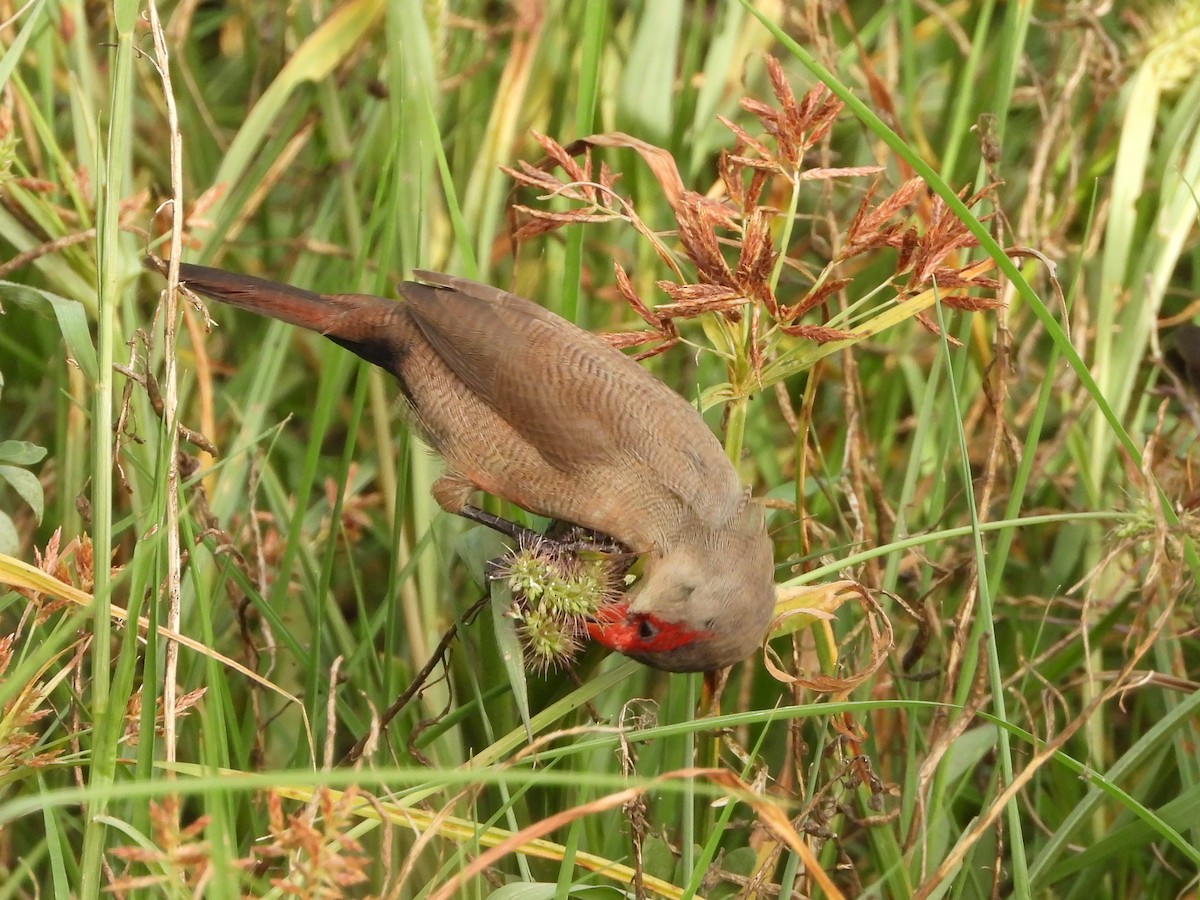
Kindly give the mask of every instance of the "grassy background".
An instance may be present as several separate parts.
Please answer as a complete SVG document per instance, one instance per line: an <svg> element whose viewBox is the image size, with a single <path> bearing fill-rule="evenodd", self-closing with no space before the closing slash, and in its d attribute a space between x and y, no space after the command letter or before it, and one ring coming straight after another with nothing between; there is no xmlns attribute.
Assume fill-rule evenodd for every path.
<svg viewBox="0 0 1200 900"><path fill-rule="evenodd" d="M847 895L1173 897L1193 891L1200 862L1194 450L1196 395L1162 366L1158 333L1195 315L1200 16L1195 3L1115 5L1099 17L1083 7L986 3L568 3L165 4L161 10L180 136L184 257L325 290L385 293L414 267L440 268L512 288L593 329L642 328L614 285L614 259L651 304L667 271L644 236L619 219L512 244L511 201L562 211L579 205L520 190L498 167L543 156L532 130L561 141L619 129L669 151L687 188L708 194L732 137L718 113L761 136L740 97L775 104L764 63L774 53L798 96L821 74L849 105L799 168L884 166L877 203L916 173L928 182L898 221L930 235L941 195L999 184L971 213L950 202L952 228L972 228L984 246L951 254L955 266L993 258L1004 308L970 313L930 305L939 335L905 315L875 334L907 282L890 247L839 264L846 284L804 322L852 324L871 336L819 361L813 342L771 335L765 364L791 377L733 390L746 346L722 359L710 346L740 331L714 315L680 326L686 342L648 364L676 389L708 400L712 427L741 442L744 479L772 499L780 585L858 579L879 603L896 637L881 668L849 693L839 688L874 663L870 605L813 594L833 616L773 640L781 669L807 682L783 684L757 658L734 668L715 721L701 717L699 678L666 675L592 651L572 672L518 679L500 656L490 609L462 627L443 676L400 714L357 769L333 765L413 679L447 629L482 593L476 580L497 544L437 510L428 492L439 465L400 425L394 385L335 346L232 310L167 307L139 258L171 229L171 127L148 20L137 3L34 2L2 13L0 279L0 583L48 587L47 575L197 639L210 653L139 639L107 610L59 604L68 589L0 593L0 896L127 894L477 896L616 896L638 872L651 895L832 894L821 870ZM772 181L762 200L788 263L778 275L780 302L796 303L837 255L871 177ZM653 173L633 152L603 152L633 210L674 249L674 216ZM524 846L476 874L470 862L511 833ZM171 437L170 410L218 449ZM725 776L661 777L692 766L719 767ZM19 567L47 554L41 577Z"/></svg>

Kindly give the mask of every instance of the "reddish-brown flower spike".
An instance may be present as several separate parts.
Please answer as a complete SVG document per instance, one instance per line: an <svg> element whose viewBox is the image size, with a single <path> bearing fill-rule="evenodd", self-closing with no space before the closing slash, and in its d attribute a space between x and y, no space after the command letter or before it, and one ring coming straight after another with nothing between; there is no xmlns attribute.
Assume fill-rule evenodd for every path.
<svg viewBox="0 0 1200 900"><path fill-rule="evenodd" d="M731 202L740 209L745 210L746 206L744 201L745 189L742 169L733 163L730 152L723 150L718 156L717 164L718 172L726 193Z"/></svg>
<svg viewBox="0 0 1200 900"><path fill-rule="evenodd" d="M668 326L673 330L674 326L655 313L640 297L634 288L628 275L619 262L614 261L614 271L618 290L638 316L654 328L660 330Z"/></svg>
<svg viewBox="0 0 1200 900"><path fill-rule="evenodd" d="M576 182L590 182L590 153L585 155L585 163L582 168L573 157L560 144L548 136L534 130L532 134L546 153L548 157L558 164L566 175L567 181Z"/></svg>
<svg viewBox="0 0 1200 900"><path fill-rule="evenodd" d="M795 98L782 66L778 59L773 56L768 56L766 62L768 75L772 85L772 89L782 109L789 110L796 108Z"/></svg>
<svg viewBox="0 0 1200 900"><path fill-rule="evenodd" d="M656 307L657 314L666 318L691 318L707 312L727 312L744 305L749 301L737 288L718 285L704 284L689 284L681 285L666 281L659 281L657 285L672 298L674 302Z"/></svg>
<svg viewBox="0 0 1200 900"><path fill-rule="evenodd" d="M740 152L743 146L751 149L758 153L760 157L773 165L773 155L766 145L752 136L738 125L722 115L718 115L717 119L734 133L739 146L735 148L731 158L735 161L740 161L745 158ZM769 107L763 107L769 112Z"/></svg>
<svg viewBox="0 0 1200 900"><path fill-rule="evenodd" d="M534 166L523 160L518 161L519 170L503 165L499 168L518 184L537 189L553 192L558 191L563 188L563 183L556 177L550 173Z"/></svg>
<svg viewBox="0 0 1200 900"><path fill-rule="evenodd" d="M694 201L694 191L688 193L676 212L678 236L686 254L694 263L702 280L706 282L732 286L733 278L712 229L713 217L703 205Z"/></svg>
<svg viewBox="0 0 1200 900"><path fill-rule="evenodd" d="M757 207L744 222L742 245L735 276L736 283L747 296L766 304L774 315L777 307L770 283L777 256L770 231L770 224L773 211L763 207Z"/></svg>
<svg viewBox="0 0 1200 900"><path fill-rule="evenodd" d="M798 303L785 309L780 316L785 323L790 323L823 303L829 297L851 283L852 279L848 278L833 278L811 291Z"/></svg>
<svg viewBox="0 0 1200 900"><path fill-rule="evenodd" d="M780 330L790 336L813 340L819 343L826 343L841 340L848 340L856 337L855 333L817 325L780 325Z"/></svg>
<svg viewBox="0 0 1200 900"><path fill-rule="evenodd" d="M600 335L609 345L617 349L627 349L635 347L643 347L656 341L660 342L647 349L639 351L633 355L633 359L640 360L659 355L677 344L679 340L677 333L660 333L652 331L640 332L608 332Z"/></svg>
<svg viewBox="0 0 1200 900"><path fill-rule="evenodd" d="M903 234L900 240L896 245L898 250L898 256L895 268L897 275L907 271L913 263L915 253L919 244L919 234L914 226L910 226Z"/></svg>
<svg viewBox="0 0 1200 900"><path fill-rule="evenodd" d="M975 312L1003 307L1004 303L997 297L989 297L955 293L940 298L944 305L967 312Z"/></svg>
<svg viewBox="0 0 1200 900"><path fill-rule="evenodd" d="M614 173L606 163L601 162L599 177L599 184L607 191L613 191L617 180L621 175L618 173Z"/></svg>

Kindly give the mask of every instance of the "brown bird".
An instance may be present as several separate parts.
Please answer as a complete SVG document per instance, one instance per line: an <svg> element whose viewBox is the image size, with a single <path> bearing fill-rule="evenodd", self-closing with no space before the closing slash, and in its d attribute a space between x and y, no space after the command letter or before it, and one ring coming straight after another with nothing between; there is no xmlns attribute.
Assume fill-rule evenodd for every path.
<svg viewBox="0 0 1200 900"><path fill-rule="evenodd" d="M608 535L646 559L642 576L619 601L603 609L588 631L600 643L652 666L671 671L712 671L745 658L762 642L774 605L773 554L759 505L751 500L720 444L690 404L608 343L532 302L500 290L457 277L424 271L400 285L401 302L360 294L324 294L212 268L182 264L179 275L187 287L208 297L317 332L396 376L414 421L447 465L431 491L442 509L493 525L504 524L469 504L476 489L503 498L526 510ZM146 265L165 275L165 263L151 258Z"/></svg>

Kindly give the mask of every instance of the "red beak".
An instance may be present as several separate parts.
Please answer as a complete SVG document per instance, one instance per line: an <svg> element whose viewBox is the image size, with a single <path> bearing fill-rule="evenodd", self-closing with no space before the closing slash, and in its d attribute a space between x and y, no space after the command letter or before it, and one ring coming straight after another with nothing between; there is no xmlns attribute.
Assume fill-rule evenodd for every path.
<svg viewBox="0 0 1200 900"><path fill-rule="evenodd" d="M631 647L636 636L636 626L628 620L628 605L623 603L611 603L600 608L587 626L588 635L597 642L621 653Z"/></svg>
<svg viewBox="0 0 1200 900"><path fill-rule="evenodd" d="M665 621L650 613L630 613L627 604L613 603L601 608L587 626L589 635L594 640L611 649L627 654L670 652L698 640L705 640L713 637L713 632L703 629L690 629L683 623Z"/></svg>

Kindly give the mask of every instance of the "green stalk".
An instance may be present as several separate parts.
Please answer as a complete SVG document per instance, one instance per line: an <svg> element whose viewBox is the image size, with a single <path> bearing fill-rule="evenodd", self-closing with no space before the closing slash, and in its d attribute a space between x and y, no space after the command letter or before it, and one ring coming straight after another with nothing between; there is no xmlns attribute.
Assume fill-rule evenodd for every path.
<svg viewBox="0 0 1200 900"><path fill-rule="evenodd" d="M93 485L92 498L92 539L95 556L92 661L93 746L88 780L89 788L98 788L102 796L88 804L81 861L81 898L98 897L106 829L102 820L108 805L102 794L114 783L118 740L123 711L122 704L113 704L110 696L111 658L111 623L108 610L112 584L108 562L113 538L112 484L113 448L110 426L113 416L113 365L122 268L119 261L118 232L119 204L124 192L129 156L132 113L132 38L138 5L130 0L118 0L114 7L114 36L110 89L110 110L105 159L97 160L97 170L103 173L98 186L97 215L98 378L92 402Z"/></svg>

